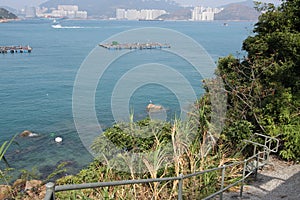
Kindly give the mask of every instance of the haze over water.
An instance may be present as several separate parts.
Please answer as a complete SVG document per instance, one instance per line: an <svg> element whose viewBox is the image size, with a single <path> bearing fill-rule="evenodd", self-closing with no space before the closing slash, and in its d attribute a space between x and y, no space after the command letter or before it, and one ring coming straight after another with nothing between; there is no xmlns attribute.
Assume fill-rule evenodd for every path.
<svg viewBox="0 0 300 200"><path fill-rule="evenodd" d="M36 138L17 138L18 145L13 145L7 154L7 159L15 169L30 169L35 166L42 175L47 172L60 162L65 161L70 161L70 174L86 165L93 159L81 143L74 125L72 113L72 96L73 86L77 72L85 58L100 42L117 33L135 28L150 27L157 27L173 29L189 36L203 46L216 62L219 57L231 54L237 55L241 50L242 41L251 33L253 22L228 22L229 26L224 26L222 22L174 22L164 21L160 22L132 21L71 21L65 20L61 22L62 28L56 29L52 28L52 21L44 20L31 20L0 24L0 30L1 46L8 45L29 45L33 47L33 52L29 54L0 54L0 145L4 141L9 139L15 134L29 129L41 135ZM147 116L145 108L150 99L155 103L166 105L170 119L178 110L178 103L175 95L165 88L159 88L160 92L156 94L148 91L155 91L159 89L148 86L138 90L131 99L130 103L134 108L136 119L141 119ZM169 65L179 66L187 63L171 57L168 53L162 54L157 51L147 51L143 52L137 52L129 57L119 60L119 64L129 65L139 59L146 62L163 60ZM102 126L107 127L111 126L113 122L109 105L104 103L97 103L103 101L109 101L107 95L99 92L96 95L96 106L97 116ZM116 67L107 71L106 79L111 81L113 85L108 84L107 88L111 88L116 81L114 77L125 69ZM201 77L190 75L192 86L199 89L198 97L203 93L201 86ZM53 138L57 136L62 136L64 140L62 144L56 144ZM192 73L186 70L186 74Z"/></svg>

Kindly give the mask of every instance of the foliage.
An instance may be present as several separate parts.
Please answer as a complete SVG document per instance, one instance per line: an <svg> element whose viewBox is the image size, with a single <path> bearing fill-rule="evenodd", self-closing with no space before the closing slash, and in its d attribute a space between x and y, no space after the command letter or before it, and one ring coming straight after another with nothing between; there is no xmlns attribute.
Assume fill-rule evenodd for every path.
<svg viewBox="0 0 300 200"><path fill-rule="evenodd" d="M8 180L10 179L10 175L9 177L8 172L12 171L12 168L9 167L9 164L5 157L5 154L10 146L11 146L14 141L14 140L17 135L13 136L10 141L7 141L3 142L3 143L0 148L0 162L3 161L4 161L4 164L5 162L7 168L3 170L4 169L0 169L0 180L4 180L8 185Z"/></svg>
<svg viewBox="0 0 300 200"><path fill-rule="evenodd" d="M20 179L22 179L24 181L36 179L38 179L39 175L38 177L38 171L36 167L35 167L30 170L24 169L20 170L21 172Z"/></svg>
<svg viewBox="0 0 300 200"><path fill-rule="evenodd" d="M219 60L217 73L222 77L225 84L228 95L228 110L226 122L226 127L223 134L227 141L231 141L232 145L238 144L240 140L250 135L254 132L258 132L278 137L281 141L281 156L286 159L299 159L300 155L299 147L300 143L299 118L300 98L300 31L299 33L300 18L298 14L300 10L300 0L294 1L285 1L281 6L277 7L271 4L257 4L259 10L265 12L260 17L254 28L254 35L249 37L244 41L243 48L248 54L246 58L240 59L229 56Z"/></svg>
<svg viewBox="0 0 300 200"><path fill-rule="evenodd" d="M52 173L47 176L47 178L42 182L47 182L54 178L55 176L60 175L60 174L65 172L67 171L65 167L68 163L67 162L64 162L60 163Z"/></svg>
<svg viewBox="0 0 300 200"><path fill-rule="evenodd" d="M17 135L16 135L9 141L7 141L3 142L3 143L0 148L0 163L2 160L7 164L5 165L9 165L5 158L5 154L8 149L14 141L14 140Z"/></svg>
<svg viewBox="0 0 300 200"><path fill-rule="evenodd" d="M196 105L201 105L208 110L203 110L199 112L196 106L189 116L188 121L175 120L173 124L146 119L138 122L119 123L107 130L94 141L93 149L97 150L101 149L101 145L100 140L107 136L117 145L122 149L126 147L126 151L122 152L122 157L126 162L124 168L132 169L126 172L118 171L112 168L113 159L102 162L96 159L90 166L82 170L77 175L64 177L55 182L58 184L73 184L122 180L152 178L157 178L177 176L181 174L187 174L206 169L219 166L225 163L236 161L236 158L229 159L226 157L235 154L231 151L227 151L225 146L221 147L217 150L207 152L207 121L205 121L205 113L208 112L209 105L206 105L207 101L199 101ZM152 183L93 189L69 192L62 192L57 194L58 199L64 199L72 195L77 198L96 199L110 198L119 199L172 199L177 197L178 185L178 180L172 182ZM193 177L184 181L184 187L185 195L194 198L205 197L218 189L218 185L220 174L219 172L212 172L201 176ZM152 156L143 157L142 162L143 166L146 170L142 172L136 172L134 167L137 163L131 161L128 152L147 152ZM147 134L148 137L138 138L137 133ZM142 143L143 140L147 145L141 145L138 149L136 144ZM230 172L232 176L237 175L238 171ZM227 178L225 183L229 183L231 179ZM167 144L171 145L170 149L167 148ZM202 119L203 124L199 124ZM166 151L171 149L171 152Z"/></svg>
<svg viewBox="0 0 300 200"><path fill-rule="evenodd" d="M92 146L92 150L96 153L107 152L111 151L111 154L105 155L109 158L116 154L110 149L110 145L114 146L118 149L126 151L139 152L143 152L151 150L161 143L164 143L170 140L170 131L171 127L169 123L156 121L153 121L148 118L135 123L132 121L128 123L120 123L116 124L112 127L107 129L104 133L95 140Z"/></svg>

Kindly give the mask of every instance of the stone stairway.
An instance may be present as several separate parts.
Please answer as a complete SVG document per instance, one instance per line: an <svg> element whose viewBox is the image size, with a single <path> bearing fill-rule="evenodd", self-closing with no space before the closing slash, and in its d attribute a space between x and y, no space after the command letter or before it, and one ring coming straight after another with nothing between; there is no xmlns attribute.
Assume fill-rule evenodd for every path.
<svg viewBox="0 0 300 200"><path fill-rule="evenodd" d="M279 199L290 200L300 200L300 164L293 164L281 161L274 157L270 157L270 165L265 166L262 170L259 171L256 181L248 182L244 187L243 197L240 198L239 191L235 192L223 193L223 200L239 199L263 200L275 200Z"/></svg>

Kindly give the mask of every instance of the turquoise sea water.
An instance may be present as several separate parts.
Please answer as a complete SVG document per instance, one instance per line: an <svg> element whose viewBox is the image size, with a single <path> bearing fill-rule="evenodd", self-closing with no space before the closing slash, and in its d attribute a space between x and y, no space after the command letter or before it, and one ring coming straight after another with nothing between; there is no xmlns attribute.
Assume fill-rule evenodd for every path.
<svg viewBox="0 0 300 200"><path fill-rule="evenodd" d="M230 22L228 26L223 26L223 22L171 22L165 21L161 22L133 21L71 21L65 20L60 22L63 28L57 29L51 27L52 21L44 20L32 20L0 24L0 46L9 45L29 45L33 47L33 52L29 54L0 54L0 143L25 130L29 130L39 133L41 137L33 138L17 138L18 145L13 145L7 153L7 159L13 168L19 169L36 167L40 173L45 174L62 161L67 161L71 162L69 173L73 173L93 159L81 143L74 125L72 110L72 95L75 78L81 64L88 54L102 41L117 33L135 28L150 27L157 27L173 29L189 36L203 46L215 61L220 57L230 54L238 55L241 50L242 41L251 33L253 22ZM178 103L174 94L167 89L160 86L149 85L136 91L130 100L130 104L133 105L137 120L147 116L145 107L150 99L157 103L167 106L170 119L178 110ZM156 62L163 62L176 68L185 63L173 57L169 54L156 51L137 52L128 57L120 59L117 63L124 65L122 70L113 67L108 70L104 79L108 81L104 89L110 90L126 68L130 68L131 64L141 60L145 63L152 61L154 57ZM113 122L109 100L109 96L99 92L95 96L96 104L95 106L100 123L104 127L109 127ZM200 77L196 76L192 71L181 71L191 79L191 83L194 88L199 88L198 96L202 94ZM57 144L53 141L55 136L61 136L65 139L62 144Z"/></svg>

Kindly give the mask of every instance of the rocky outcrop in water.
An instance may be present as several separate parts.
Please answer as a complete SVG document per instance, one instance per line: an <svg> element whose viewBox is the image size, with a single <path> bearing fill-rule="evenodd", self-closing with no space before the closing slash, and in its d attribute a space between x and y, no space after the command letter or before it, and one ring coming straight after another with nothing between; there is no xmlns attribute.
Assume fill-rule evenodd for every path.
<svg viewBox="0 0 300 200"><path fill-rule="evenodd" d="M164 108L160 105L156 105L151 103L147 105L147 110L150 111L161 110Z"/></svg>
<svg viewBox="0 0 300 200"><path fill-rule="evenodd" d="M35 137L40 136L36 133L34 133L28 130L23 131L20 135L20 137Z"/></svg>

